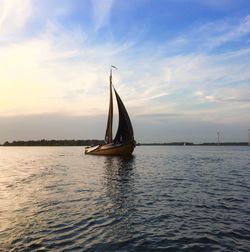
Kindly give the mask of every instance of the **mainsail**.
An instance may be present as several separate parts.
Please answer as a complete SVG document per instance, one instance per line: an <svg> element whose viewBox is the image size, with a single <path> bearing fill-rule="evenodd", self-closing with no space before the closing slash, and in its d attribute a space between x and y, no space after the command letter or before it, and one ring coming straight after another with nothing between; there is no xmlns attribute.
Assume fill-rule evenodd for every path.
<svg viewBox="0 0 250 252"><path fill-rule="evenodd" d="M123 143L134 140L134 135L132 125L130 119L123 103L121 99L115 89L114 89L118 106L119 116L119 121L118 128L114 141L114 143Z"/></svg>
<svg viewBox="0 0 250 252"><path fill-rule="evenodd" d="M113 104L112 87L112 67L110 70L110 96L109 111L107 124L105 138L105 142L107 143L111 143L113 139L112 138L112 132L113 116Z"/></svg>

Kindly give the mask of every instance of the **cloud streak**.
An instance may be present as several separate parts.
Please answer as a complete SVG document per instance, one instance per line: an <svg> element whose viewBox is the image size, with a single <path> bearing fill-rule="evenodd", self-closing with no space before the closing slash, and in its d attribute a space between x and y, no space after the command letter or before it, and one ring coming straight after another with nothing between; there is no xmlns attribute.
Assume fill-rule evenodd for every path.
<svg viewBox="0 0 250 252"><path fill-rule="evenodd" d="M93 18L95 22L95 30L96 32L105 25L109 22L111 11L114 1L115 0L91 0L93 11Z"/></svg>
<svg viewBox="0 0 250 252"><path fill-rule="evenodd" d="M20 32L25 26L28 19L31 16L32 10L31 0L25 0L21 1L15 0L2 0L0 4L0 33L1 37L4 36L13 36L16 32Z"/></svg>

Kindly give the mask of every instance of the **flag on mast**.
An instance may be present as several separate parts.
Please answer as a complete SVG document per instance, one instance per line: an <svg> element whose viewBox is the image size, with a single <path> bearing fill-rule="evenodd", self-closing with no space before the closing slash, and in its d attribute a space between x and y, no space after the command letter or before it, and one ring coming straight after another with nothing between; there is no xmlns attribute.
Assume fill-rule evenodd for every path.
<svg viewBox="0 0 250 252"><path fill-rule="evenodd" d="M118 68L112 65L111 66L111 67L116 69L117 71L118 69Z"/></svg>

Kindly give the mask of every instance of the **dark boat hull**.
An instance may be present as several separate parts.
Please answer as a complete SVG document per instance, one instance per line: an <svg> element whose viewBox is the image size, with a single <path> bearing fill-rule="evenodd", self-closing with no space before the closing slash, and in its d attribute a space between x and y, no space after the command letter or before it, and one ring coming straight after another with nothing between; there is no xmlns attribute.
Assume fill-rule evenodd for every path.
<svg viewBox="0 0 250 252"><path fill-rule="evenodd" d="M100 145L92 147L86 147L85 150L85 154L92 155L98 155L123 156L131 155L132 154L135 147L135 142L127 142L129 143L119 144L112 144L114 143L108 144Z"/></svg>

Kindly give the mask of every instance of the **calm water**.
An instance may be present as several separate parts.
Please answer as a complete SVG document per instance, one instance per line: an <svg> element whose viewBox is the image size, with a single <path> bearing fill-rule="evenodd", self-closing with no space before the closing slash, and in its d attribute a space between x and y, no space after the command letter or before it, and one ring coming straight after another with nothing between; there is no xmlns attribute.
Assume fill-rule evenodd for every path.
<svg viewBox="0 0 250 252"><path fill-rule="evenodd" d="M136 148L134 156L128 160L117 157L100 157L83 155L83 148L75 147L0 147L0 251L189 251L249 251L250 245L250 147L151 147L141 146Z"/></svg>

